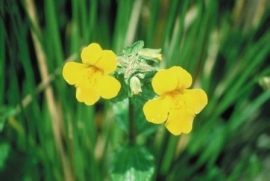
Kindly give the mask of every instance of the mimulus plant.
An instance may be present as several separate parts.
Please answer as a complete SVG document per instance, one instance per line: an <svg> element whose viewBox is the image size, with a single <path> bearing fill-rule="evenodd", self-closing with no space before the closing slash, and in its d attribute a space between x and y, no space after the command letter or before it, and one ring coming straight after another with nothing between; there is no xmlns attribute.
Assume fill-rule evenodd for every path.
<svg viewBox="0 0 270 181"><path fill-rule="evenodd" d="M128 135L128 144L120 146L114 155L111 166L111 176L112 180L129 180L133 178L137 180L151 180L151 177L154 173L154 156L148 151L146 147L137 143L136 135L152 134L156 130L156 126L148 123L160 124L164 124L168 131L174 135L179 135L182 133L188 133L191 131L194 118L206 105L208 101L206 93L201 89L190 89L192 82L192 78L190 74L180 66L174 66L168 69L158 69L158 63L163 60L159 49L155 49L143 48L144 44L143 41L139 41L125 48L117 57L114 52L109 50L103 50L98 43L92 43L84 48L81 53L82 63L72 62L65 63L62 73L64 78L68 84L76 86L76 97L79 102L83 102L87 105L94 105L100 98L111 99L115 105L115 120L119 125Z"/></svg>
<svg viewBox="0 0 270 181"><path fill-rule="evenodd" d="M194 117L205 107L208 101L206 93L201 89L189 89L192 83L192 78L190 74L180 66L174 66L168 69L159 70L156 63L162 60L162 56L159 49L149 49L143 48L143 42L139 41L130 46L125 48L121 54L117 56L111 50L102 50L99 44L93 43L83 49L81 53L82 63L71 62L65 63L62 74L65 80L70 84L76 86L76 97L79 102L83 102L88 105L92 105L96 103L100 97L106 99L116 98L114 100L121 101L128 98L131 104L136 98L141 97L143 101L140 102L141 110L144 114L147 121L156 124L164 123L166 128L174 135L179 135L182 133L188 133L191 131ZM150 89L153 93L149 95L149 89L145 91L146 83L151 81L152 89ZM117 96L120 91L122 96ZM110 75L114 72L114 76Z"/></svg>

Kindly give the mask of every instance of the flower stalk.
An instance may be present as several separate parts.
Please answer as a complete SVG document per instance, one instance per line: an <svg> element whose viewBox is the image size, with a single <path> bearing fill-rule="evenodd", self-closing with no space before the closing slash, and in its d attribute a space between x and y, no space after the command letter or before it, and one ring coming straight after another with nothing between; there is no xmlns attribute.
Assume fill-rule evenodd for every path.
<svg viewBox="0 0 270 181"><path fill-rule="evenodd" d="M134 106L131 100L129 100L129 143L132 144L135 142L136 138L135 122L135 119Z"/></svg>

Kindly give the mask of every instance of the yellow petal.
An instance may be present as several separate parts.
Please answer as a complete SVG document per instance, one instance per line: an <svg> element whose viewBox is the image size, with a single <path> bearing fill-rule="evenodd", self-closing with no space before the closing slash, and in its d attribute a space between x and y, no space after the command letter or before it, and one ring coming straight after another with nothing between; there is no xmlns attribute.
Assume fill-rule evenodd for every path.
<svg viewBox="0 0 270 181"><path fill-rule="evenodd" d="M94 89L87 87L89 88L81 87L77 87L76 92L76 97L79 102L83 102L87 105L92 105L96 103L99 99L100 97Z"/></svg>
<svg viewBox="0 0 270 181"><path fill-rule="evenodd" d="M99 44L95 43L92 43L86 47L84 47L81 53L81 58L83 63L93 65L95 65L97 61L101 58L103 52L102 49Z"/></svg>
<svg viewBox="0 0 270 181"><path fill-rule="evenodd" d="M99 68L104 71L105 75L106 74L112 73L116 69L117 65L117 60L116 56L113 51L108 50L104 50L101 58L96 62L95 66Z"/></svg>
<svg viewBox="0 0 270 181"><path fill-rule="evenodd" d="M169 70L173 71L178 80L178 86L177 86L179 89L186 88L190 87L192 83L192 78L191 76L186 70L181 67L178 66L174 66L169 69Z"/></svg>
<svg viewBox="0 0 270 181"><path fill-rule="evenodd" d="M182 98L186 104L186 105L194 114L198 114L206 105L208 101L208 99L206 93L201 89L190 89L192 90L186 89L183 94Z"/></svg>
<svg viewBox="0 0 270 181"><path fill-rule="evenodd" d="M79 82L81 78L83 73L86 69L86 66L80 63L73 62L69 62L65 64L62 71L62 74L64 78L67 82L68 83L72 85L77 84L77 82Z"/></svg>
<svg viewBox="0 0 270 181"><path fill-rule="evenodd" d="M167 92L168 92L172 91L176 89L178 85L178 81L177 76L176 76L174 71L168 70L159 70L155 75L153 78L152 82L152 86L156 94L161 95Z"/></svg>
<svg viewBox="0 0 270 181"><path fill-rule="evenodd" d="M147 101L143 107L143 111L147 121L157 124L159 124L165 122L168 116L168 113L172 104L172 102L168 99L163 97L159 97L152 100Z"/></svg>
<svg viewBox="0 0 270 181"><path fill-rule="evenodd" d="M118 80L113 77L108 75L103 75L99 80L97 86L97 90L101 97L105 99L110 99L117 96L118 93L121 87L121 85Z"/></svg>
<svg viewBox="0 0 270 181"><path fill-rule="evenodd" d="M174 135L179 135L182 133L188 133L191 131L192 127L193 120L194 118L194 114L192 114L189 110L185 109L181 109L180 111L171 111L169 114L168 119L165 125L168 130Z"/></svg>

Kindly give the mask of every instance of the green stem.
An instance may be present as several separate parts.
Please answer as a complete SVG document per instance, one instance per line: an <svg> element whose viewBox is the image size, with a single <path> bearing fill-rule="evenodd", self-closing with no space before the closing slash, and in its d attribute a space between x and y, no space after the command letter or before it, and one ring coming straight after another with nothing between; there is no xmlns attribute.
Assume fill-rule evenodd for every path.
<svg viewBox="0 0 270 181"><path fill-rule="evenodd" d="M136 135L135 128L135 122L134 115L135 117L134 110L134 106L131 101L130 99L129 102L129 141L131 144L135 142Z"/></svg>

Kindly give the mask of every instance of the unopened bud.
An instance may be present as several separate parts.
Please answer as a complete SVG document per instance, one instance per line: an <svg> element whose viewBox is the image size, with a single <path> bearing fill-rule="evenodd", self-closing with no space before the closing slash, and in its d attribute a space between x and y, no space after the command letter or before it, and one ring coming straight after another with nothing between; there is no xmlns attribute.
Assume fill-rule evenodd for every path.
<svg viewBox="0 0 270 181"><path fill-rule="evenodd" d="M130 82L130 86L132 93L136 95L140 93L141 92L142 92L140 79L138 77L134 76L132 78L131 76Z"/></svg>
<svg viewBox="0 0 270 181"><path fill-rule="evenodd" d="M139 56L140 56L145 59L150 60L157 60L161 61L162 59L162 55L160 54L161 50L162 49L153 49L145 48L143 49L138 52Z"/></svg>

